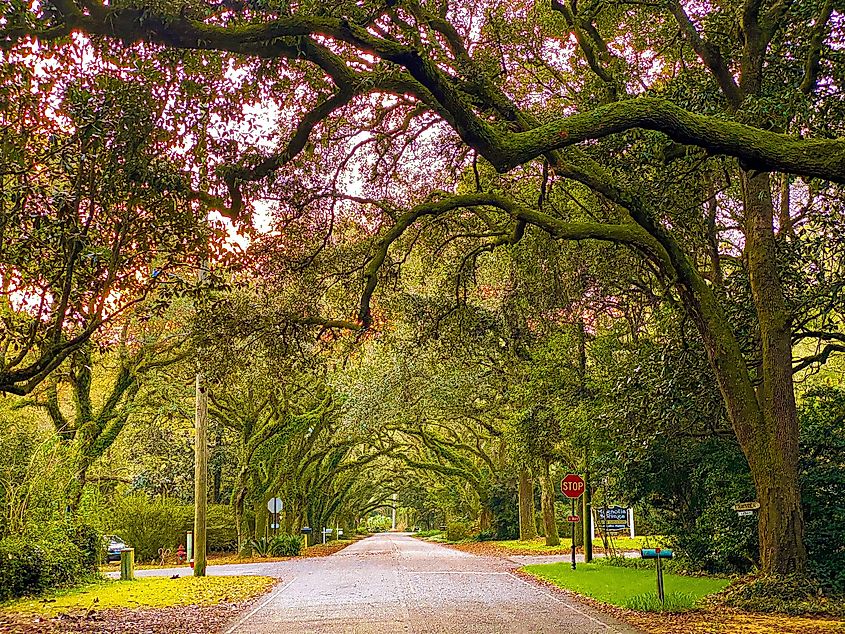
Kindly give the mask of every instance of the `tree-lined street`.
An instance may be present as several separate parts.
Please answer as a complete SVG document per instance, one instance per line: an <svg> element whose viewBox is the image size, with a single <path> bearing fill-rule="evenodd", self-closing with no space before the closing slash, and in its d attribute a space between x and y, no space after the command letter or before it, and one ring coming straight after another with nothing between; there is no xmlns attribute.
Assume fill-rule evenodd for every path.
<svg viewBox="0 0 845 634"><path fill-rule="evenodd" d="M522 564L473 555L401 534L382 533L358 542L331 556L277 563L209 566L208 574L255 574L275 576L282 580L271 594L231 624L228 632L260 633L283 632L292 634L323 633L373 634L387 632L421 634L476 634L498 632L579 634L633 632L631 628L578 602L523 579L512 572ZM185 569L137 571L138 576L185 574Z"/></svg>

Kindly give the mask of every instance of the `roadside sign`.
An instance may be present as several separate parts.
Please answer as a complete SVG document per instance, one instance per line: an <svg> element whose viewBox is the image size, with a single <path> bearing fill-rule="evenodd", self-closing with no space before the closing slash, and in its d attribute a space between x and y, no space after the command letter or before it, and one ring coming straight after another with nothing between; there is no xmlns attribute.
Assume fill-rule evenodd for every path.
<svg viewBox="0 0 845 634"><path fill-rule="evenodd" d="M585 492L585 484L583 478L576 474L568 474L561 480L561 490L564 496L573 499L580 497Z"/></svg>
<svg viewBox="0 0 845 634"><path fill-rule="evenodd" d="M576 523L580 522L580 517L577 515L571 515L567 516L566 521L572 523Z"/></svg>
<svg viewBox="0 0 845 634"><path fill-rule="evenodd" d="M747 516L751 516L753 515L753 511L749 510L740 510L742 511L737 511L738 516L743 517Z"/></svg>
<svg viewBox="0 0 845 634"><path fill-rule="evenodd" d="M606 527L610 530L623 530L629 528L629 513L627 508L617 505L612 506L595 508L598 526L602 527L602 531Z"/></svg>
<svg viewBox="0 0 845 634"><path fill-rule="evenodd" d="M269 512L274 514L278 513L282 510L283 506L283 501L279 498L275 497L268 500L267 504L267 508Z"/></svg>
<svg viewBox="0 0 845 634"><path fill-rule="evenodd" d="M756 501L746 502L735 504L733 507L734 510L739 512L744 511L752 511L757 510L761 507L760 503Z"/></svg>

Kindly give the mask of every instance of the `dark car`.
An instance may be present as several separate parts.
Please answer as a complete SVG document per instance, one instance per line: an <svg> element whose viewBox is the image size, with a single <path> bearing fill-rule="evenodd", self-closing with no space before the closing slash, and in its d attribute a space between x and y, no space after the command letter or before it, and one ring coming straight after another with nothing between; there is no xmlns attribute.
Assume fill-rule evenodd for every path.
<svg viewBox="0 0 845 634"><path fill-rule="evenodd" d="M121 557L121 549L127 548L127 544L119 537L111 535L112 536L105 536L104 539L107 544L107 553L106 557L108 562L115 561L119 561Z"/></svg>

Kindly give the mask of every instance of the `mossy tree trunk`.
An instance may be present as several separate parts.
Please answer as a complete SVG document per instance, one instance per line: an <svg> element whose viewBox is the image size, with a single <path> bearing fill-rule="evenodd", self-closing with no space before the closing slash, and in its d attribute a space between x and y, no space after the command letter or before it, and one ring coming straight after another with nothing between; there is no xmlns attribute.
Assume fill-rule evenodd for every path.
<svg viewBox="0 0 845 634"><path fill-rule="evenodd" d="M555 515L554 503L555 501L555 490L550 471L550 464L548 460L544 460L542 464L541 481L541 488L542 492L541 503L546 545L549 546L556 546L560 544L560 540Z"/></svg>
<svg viewBox="0 0 845 634"><path fill-rule="evenodd" d="M524 541L535 539L537 535L535 519L535 512L533 480L528 469L524 469L519 472L519 486L518 490L519 500L519 527L520 535L519 539Z"/></svg>
<svg viewBox="0 0 845 634"><path fill-rule="evenodd" d="M738 437L749 464L761 506L759 513L759 533L761 561L765 572L784 574L803 571L806 564L806 551L803 541L803 520L798 477L799 431L792 370L792 342L791 319L778 273L770 176L766 173L753 176L746 172L743 176L746 219L746 257L750 278L750 284L759 326L761 363L755 395L759 411L758 419L737 427Z"/></svg>

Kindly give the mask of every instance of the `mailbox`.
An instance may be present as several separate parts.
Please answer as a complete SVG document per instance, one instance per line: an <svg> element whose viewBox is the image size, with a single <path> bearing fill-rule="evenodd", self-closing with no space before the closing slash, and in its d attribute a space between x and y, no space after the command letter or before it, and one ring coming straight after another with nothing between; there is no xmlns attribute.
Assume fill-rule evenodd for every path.
<svg viewBox="0 0 845 634"><path fill-rule="evenodd" d="M669 549L641 549L641 555L642 559L669 559L673 558L673 551Z"/></svg>

